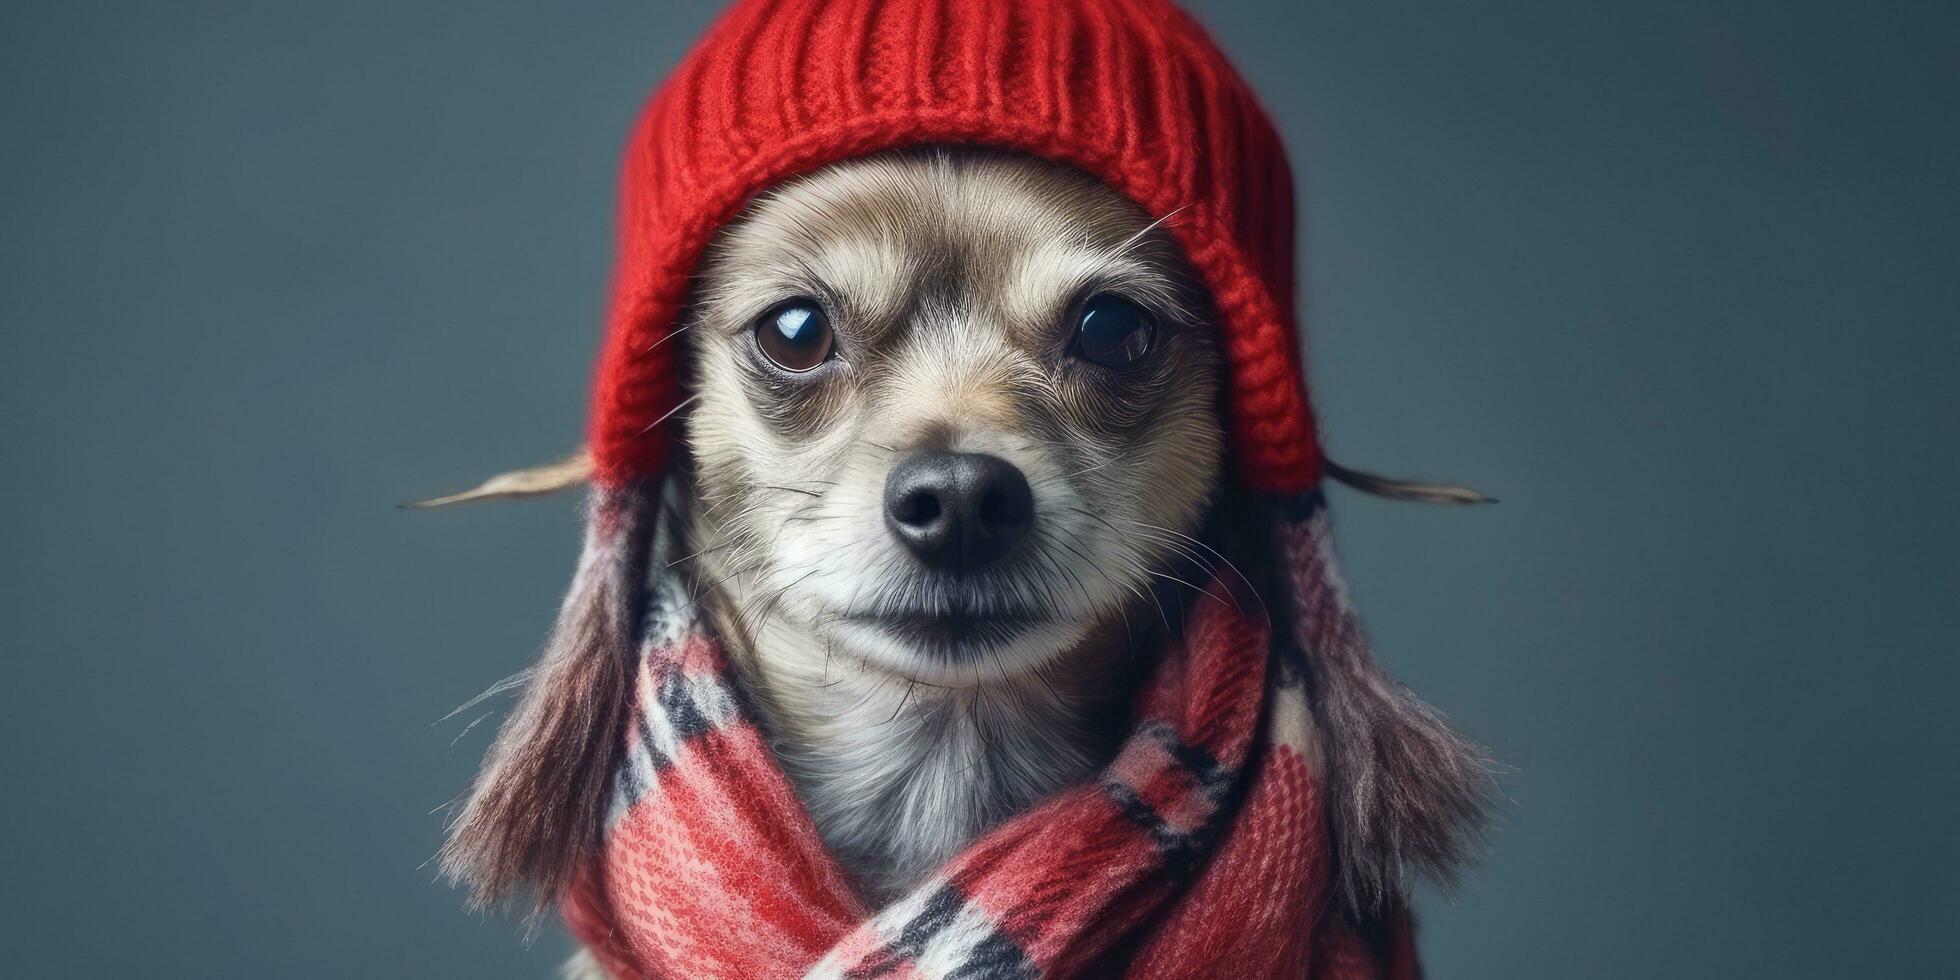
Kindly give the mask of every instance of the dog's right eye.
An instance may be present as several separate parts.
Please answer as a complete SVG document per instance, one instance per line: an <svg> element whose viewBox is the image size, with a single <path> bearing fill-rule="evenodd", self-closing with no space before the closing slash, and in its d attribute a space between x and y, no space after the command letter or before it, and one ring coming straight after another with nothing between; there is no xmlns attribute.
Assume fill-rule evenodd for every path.
<svg viewBox="0 0 1960 980"><path fill-rule="evenodd" d="M799 298L780 305L763 316L756 325L756 337L759 348L769 360L785 370L798 373L813 370L831 356L834 345L832 331L826 316L814 301Z"/></svg>

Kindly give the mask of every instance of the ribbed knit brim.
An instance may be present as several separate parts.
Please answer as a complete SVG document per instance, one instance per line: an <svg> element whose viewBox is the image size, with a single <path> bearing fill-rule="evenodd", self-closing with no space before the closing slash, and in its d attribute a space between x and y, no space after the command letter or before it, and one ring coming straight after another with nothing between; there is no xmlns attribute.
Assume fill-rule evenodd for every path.
<svg viewBox="0 0 1960 980"><path fill-rule="evenodd" d="M1157 217L1186 252L1217 305L1228 363L1227 410L1236 473L1251 490L1295 494L1317 483L1321 467L1296 346L1292 185L1282 143L1246 85L1200 28L1179 9L1156 0L746 0L735 4L690 54L644 110L624 154L617 270L595 390L590 434L599 480L617 485L654 475L664 467L674 443L663 422L683 398L676 345L665 344L686 301L691 277L715 231L757 193L824 164L889 149L930 144L973 145L1027 153L1094 174Z"/></svg>

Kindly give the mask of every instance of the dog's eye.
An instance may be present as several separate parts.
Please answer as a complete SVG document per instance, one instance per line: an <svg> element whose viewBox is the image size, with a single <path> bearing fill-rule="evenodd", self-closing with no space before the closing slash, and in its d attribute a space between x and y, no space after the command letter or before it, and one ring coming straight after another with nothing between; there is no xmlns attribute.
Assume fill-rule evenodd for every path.
<svg viewBox="0 0 1960 980"><path fill-rule="evenodd" d="M830 325L823 311L812 300L801 299L788 302L773 309L761 318L756 327L757 344L768 359L783 369L794 372L804 372L814 369L829 357L833 349L833 337Z"/></svg>
<svg viewBox="0 0 1960 980"><path fill-rule="evenodd" d="M1074 349L1079 355L1097 364L1115 368L1127 367L1139 363L1149 352L1154 341L1155 323L1150 314L1131 301L1113 294L1099 294L1090 298L1081 308L1075 330Z"/></svg>

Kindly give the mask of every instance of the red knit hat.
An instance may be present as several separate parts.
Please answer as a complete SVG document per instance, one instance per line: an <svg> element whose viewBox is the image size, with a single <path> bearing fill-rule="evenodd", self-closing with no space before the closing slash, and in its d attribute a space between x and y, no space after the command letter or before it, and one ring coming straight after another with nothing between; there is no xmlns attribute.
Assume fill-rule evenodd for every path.
<svg viewBox="0 0 1960 980"><path fill-rule="evenodd" d="M963 144L1024 152L1089 172L1166 222L1217 304L1228 366L1228 427L1239 478L1253 490L1286 494L1310 490L1320 476L1320 461L1296 350L1293 199L1288 163L1274 128L1242 79L1191 17L1162 0L741 0L715 25L643 111L624 155L618 258L589 436L599 479L614 486L659 473L673 442L660 425L683 399L673 345L663 344L688 298L690 278L713 234L758 193L828 163L889 149L926 144Z"/></svg>

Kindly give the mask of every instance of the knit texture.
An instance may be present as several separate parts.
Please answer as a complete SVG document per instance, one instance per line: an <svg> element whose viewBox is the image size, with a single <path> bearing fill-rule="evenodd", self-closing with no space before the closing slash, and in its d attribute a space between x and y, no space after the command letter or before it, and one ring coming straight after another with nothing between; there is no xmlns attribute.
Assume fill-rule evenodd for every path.
<svg viewBox="0 0 1960 980"><path fill-rule="evenodd" d="M1070 789L975 840L916 890L881 909L866 909L853 894L743 701L716 640L694 618L685 583L672 573L653 583L635 699L599 858L566 897L565 919L617 978L1071 977L1414 978L1417 968L1405 918L1397 918L1385 950L1363 942L1346 924L1332 898L1332 859L1317 740L1307 704L1305 664L1289 644L1274 644L1263 610L1246 610L1218 583L1193 596L1185 625L1138 696L1129 738L1101 777ZM1311 512L1281 529L1310 555L1303 573L1338 589L1322 522ZM1351 626L1342 617L1322 622L1332 641Z"/></svg>
<svg viewBox="0 0 1960 980"><path fill-rule="evenodd" d="M670 337L709 239L757 193L827 163L899 147L933 144L967 145L1023 152L1094 174L1158 218L1187 255L1217 306L1228 368L1226 409L1239 479L1252 490L1290 494L1308 491L1318 481L1320 462L1296 348L1292 185L1282 143L1250 90L1198 25L1170 3L1152 0L741 0L724 15L651 100L630 137L623 166L618 257L593 403L590 438L600 480L619 485L660 472L673 448L664 423L683 396Z"/></svg>

